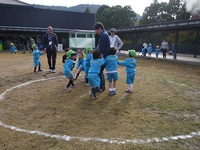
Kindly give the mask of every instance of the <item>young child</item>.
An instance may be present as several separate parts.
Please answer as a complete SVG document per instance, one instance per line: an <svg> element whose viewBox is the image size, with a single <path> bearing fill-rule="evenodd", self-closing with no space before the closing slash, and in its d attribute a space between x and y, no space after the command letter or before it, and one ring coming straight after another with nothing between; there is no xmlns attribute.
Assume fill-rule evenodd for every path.
<svg viewBox="0 0 200 150"><path fill-rule="evenodd" d="M41 69L40 55L43 55L44 53L45 52L40 52L38 49L37 45L35 44L33 44L32 47L33 51L34 63L34 71L36 74L36 70L38 66L38 70L39 72L44 70Z"/></svg>
<svg viewBox="0 0 200 150"><path fill-rule="evenodd" d="M64 65L67 59L67 55L68 51L72 51L74 50L69 50L68 47L65 51L65 53L62 57L62 62ZM76 58L75 57L74 63L72 67L72 71L75 65ZM76 55L75 54L75 56L76 56Z"/></svg>
<svg viewBox="0 0 200 150"><path fill-rule="evenodd" d="M75 79L73 80L77 80L78 77L81 72L84 71L85 64L86 60L84 57L84 53L82 52L78 52L78 58L79 58L78 62L76 66L77 70L79 67L79 70L77 74L76 75Z"/></svg>
<svg viewBox="0 0 200 150"><path fill-rule="evenodd" d="M128 51L129 53L129 57L131 58L128 58L123 61L118 62L117 64L121 66L126 66L126 83L127 83L129 87L128 90L124 91L127 93L132 93L134 80L135 76L136 68L136 60L134 59L136 56L136 51L134 50L130 50Z"/></svg>
<svg viewBox="0 0 200 150"><path fill-rule="evenodd" d="M90 84L88 82L88 73L90 66L90 62L92 58L92 53L93 49L89 46L87 48L86 46L85 52L86 56L86 60L84 69L85 73L85 78L86 86L90 86Z"/></svg>
<svg viewBox="0 0 200 150"><path fill-rule="evenodd" d="M151 58L152 50L153 52L152 44L150 42L148 49L148 53Z"/></svg>
<svg viewBox="0 0 200 150"><path fill-rule="evenodd" d="M11 55L12 53L16 54L17 50L17 49L12 42L11 44L10 42L11 47L10 45L10 49Z"/></svg>
<svg viewBox="0 0 200 150"><path fill-rule="evenodd" d="M158 56L160 51L159 46L156 46L155 53L156 51L156 59L158 59Z"/></svg>
<svg viewBox="0 0 200 150"><path fill-rule="evenodd" d="M90 62L90 66L88 74L88 79L90 84L92 88L90 93L89 93L93 98L94 99L98 98L96 96L96 92L100 92L100 79L99 75L101 66L104 64L105 64L105 62L104 58L102 58L100 51L96 50L95 50L92 55L93 57Z"/></svg>
<svg viewBox="0 0 200 150"><path fill-rule="evenodd" d="M107 75L107 79L109 82L109 90L108 94L111 95L115 95L116 93L116 82L118 79L117 67L118 57L114 54L116 54L116 50L114 47L109 49L111 50L109 51L110 55L107 56L105 60L106 68ZM112 83L113 80L113 85Z"/></svg>
<svg viewBox="0 0 200 150"><path fill-rule="evenodd" d="M73 83L74 77L74 73L73 75L72 69L74 65L74 61L76 57L75 55L77 54L72 50L69 50L67 53L67 59L64 65L64 68L63 73L69 80L69 81L66 87L67 91L71 91L70 85L75 86L76 84L77 83Z"/></svg>

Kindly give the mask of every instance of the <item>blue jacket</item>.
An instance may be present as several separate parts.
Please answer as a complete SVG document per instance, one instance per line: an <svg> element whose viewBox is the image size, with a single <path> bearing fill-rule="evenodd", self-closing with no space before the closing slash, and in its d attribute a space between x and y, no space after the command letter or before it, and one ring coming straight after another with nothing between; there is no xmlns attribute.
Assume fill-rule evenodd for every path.
<svg viewBox="0 0 200 150"><path fill-rule="evenodd" d="M153 50L152 45L149 45L148 52L150 54L151 54Z"/></svg>
<svg viewBox="0 0 200 150"><path fill-rule="evenodd" d="M85 58L81 58L83 59L79 59L77 65L76 63L76 68L80 68L79 67L81 68L85 66L86 60Z"/></svg>
<svg viewBox="0 0 200 150"><path fill-rule="evenodd" d="M64 66L63 74L64 73L65 74L72 71L73 65L74 65L74 61L72 59L68 58L65 63Z"/></svg>
<svg viewBox="0 0 200 150"><path fill-rule="evenodd" d="M89 74L99 74L100 73L100 69L103 64L105 64L105 59L104 58L98 59L94 59L92 58L90 62Z"/></svg>
<svg viewBox="0 0 200 150"><path fill-rule="evenodd" d="M117 68L118 56L114 55L108 55L105 60L106 66L106 70L109 74L109 71L114 72L112 71L117 71Z"/></svg>
<svg viewBox="0 0 200 150"><path fill-rule="evenodd" d="M90 62L92 58L92 54L86 54L86 61L85 65L86 67L90 67Z"/></svg>
<svg viewBox="0 0 200 150"><path fill-rule="evenodd" d="M33 50L33 53L34 59L39 59L41 54L42 56L44 53L45 52L41 52L38 50Z"/></svg>
<svg viewBox="0 0 200 150"><path fill-rule="evenodd" d="M109 55L110 43L109 37L108 33L104 30L103 30L99 38L98 49L103 55L104 59L105 58Z"/></svg>
<svg viewBox="0 0 200 150"><path fill-rule="evenodd" d="M121 66L126 66L126 73L135 73L136 71L136 60L133 58L128 58L123 61L118 62L117 64Z"/></svg>
<svg viewBox="0 0 200 150"><path fill-rule="evenodd" d="M14 45L10 47L10 50L11 52L15 52L16 51L16 47Z"/></svg>

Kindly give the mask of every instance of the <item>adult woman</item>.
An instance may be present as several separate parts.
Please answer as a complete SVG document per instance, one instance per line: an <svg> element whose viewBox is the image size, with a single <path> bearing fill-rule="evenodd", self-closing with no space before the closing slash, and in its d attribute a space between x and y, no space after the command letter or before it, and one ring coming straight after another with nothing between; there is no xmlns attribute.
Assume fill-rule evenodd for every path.
<svg viewBox="0 0 200 150"><path fill-rule="evenodd" d="M160 46L162 53L163 51L163 59L166 58L166 53L169 49L168 43L164 37L162 44L161 42L161 48Z"/></svg>
<svg viewBox="0 0 200 150"><path fill-rule="evenodd" d="M120 52L121 47L122 49L123 44L122 40L116 35L115 36L116 31L113 27L111 30L110 28L110 33L111 35L109 37L110 43L110 47L115 47L117 50L118 51Z"/></svg>

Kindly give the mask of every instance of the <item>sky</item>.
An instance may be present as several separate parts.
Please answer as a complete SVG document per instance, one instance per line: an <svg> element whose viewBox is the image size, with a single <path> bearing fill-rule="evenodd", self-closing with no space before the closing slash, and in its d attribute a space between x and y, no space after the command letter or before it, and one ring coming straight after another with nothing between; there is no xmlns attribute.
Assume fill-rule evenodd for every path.
<svg viewBox="0 0 200 150"><path fill-rule="evenodd" d="M121 5L122 7L128 5L130 5L135 12L141 15L142 15L145 8L150 5L153 1L154 0L121 0L117 1L107 0L86 0L82 1L78 0L20 0L22 1L31 4L49 5L52 6L52 5L57 6L64 6L68 7L77 5L82 4L96 4L112 6ZM160 2L167 2L170 0L157 0Z"/></svg>

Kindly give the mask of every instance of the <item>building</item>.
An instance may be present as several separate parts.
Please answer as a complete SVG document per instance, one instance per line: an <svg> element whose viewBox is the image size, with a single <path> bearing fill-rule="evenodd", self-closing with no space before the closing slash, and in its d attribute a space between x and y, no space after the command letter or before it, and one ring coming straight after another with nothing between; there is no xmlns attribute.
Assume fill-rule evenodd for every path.
<svg viewBox="0 0 200 150"><path fill-rule="evenodd" d="M50 25L53 27L54 31L58 36L59 43L62 44L64 48L69 47L71 43L69 42L75 42L74 38L82 38L87 41L94 41L94 37L93 26L95 23L95 14L87 13L74 12L43 9L35 8L31 5L17 0L0 0L0 39L3 43L3 48L8 50L10 42L12 42L16 45L18 49L22 49L25 40L28 41L30 37L34 39L37 44L42 43L42 36L46 31L47 27ZM79 48L84 47L84 42L81 46L79 41L79 45L72 44L75 48ZM94 47L94 42L89 42L91 45L90 46ZM83 38L88 38L86 39Z"/></svg>

